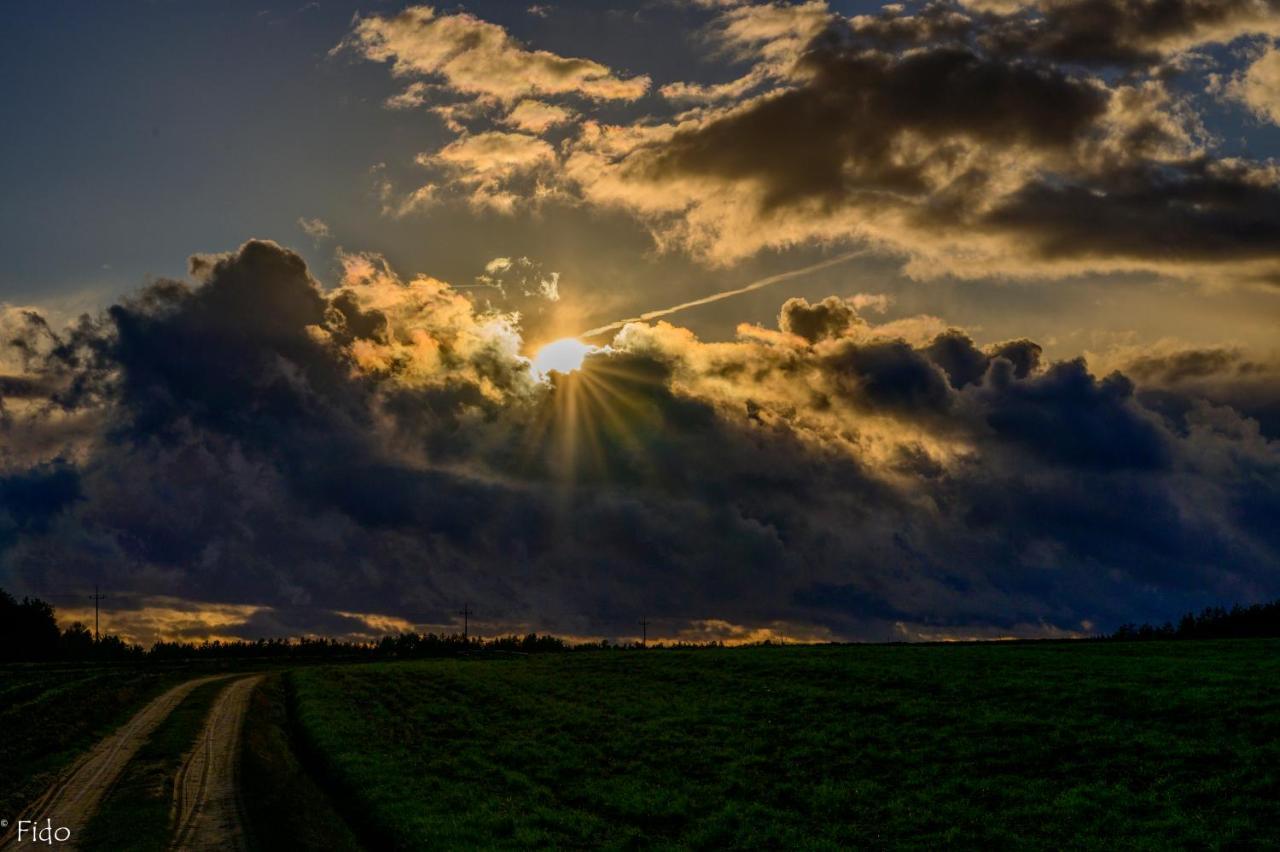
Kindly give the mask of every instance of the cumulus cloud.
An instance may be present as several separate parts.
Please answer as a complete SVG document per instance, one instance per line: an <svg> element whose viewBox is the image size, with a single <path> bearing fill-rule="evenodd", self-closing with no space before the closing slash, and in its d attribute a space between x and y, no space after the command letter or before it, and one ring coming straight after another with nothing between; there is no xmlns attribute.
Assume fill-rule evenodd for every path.
<svg viewBox="0 0 1280 852"><path fill-rule="evenodd" d="M28 404L4 425L9 450L0 477L0 584L20 590L101 580L120 590L219 604L218 625L190 626L219 635L312 631L364 636L381 625L445 625L463 599L482 611L493 628L554 630L573 635L628 635L637 613L659 613L675 635L863 637L945 635L1067 635L1135 619L1161 618L1206 603L1276 597L1280 539L1271 520L1280 508L1280 435L1264 401L1277 399L1280 372L1229 353L1129 352L1130 370L1098 375L1082 359L1048 363L1030 339L977 344L961 330L943 328L914 341L862 315L854 300L789 301L775 329L743 325L735 339L710 343L667 323L629 325L574 373L537 380L522 355L520 319L428 276L401 277L378 254L344 253L336 286L321 287L297 255L270 242L251 241L232 253L194 257L189 281L157 281L99 315L59 331L29 312L15 318L6 335L26 363L7 382ZM510 274L525 263L498 257L484 275ZM14 441L45 431L63 437L19 446Z"/></svg>
<svg viewBox="0 0 1280 852"><path fill-rule="evenodd" d="M852 301L834 297L828 297L815 304L811 304L804 298L791 298L783 304L779 317L779 326L782 331L797 335L812 343L825 339L845 336L855 325L865 325Z"/></svg>

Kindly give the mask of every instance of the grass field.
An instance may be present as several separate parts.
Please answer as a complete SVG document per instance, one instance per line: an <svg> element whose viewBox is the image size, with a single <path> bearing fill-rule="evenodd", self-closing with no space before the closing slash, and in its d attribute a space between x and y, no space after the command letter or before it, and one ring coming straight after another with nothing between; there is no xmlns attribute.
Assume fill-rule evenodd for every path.
<svg viewBox="0 0 1280 852"><path fill-rule="evenodd" d="M0 666L0 817L9 817L34 798L55 778L58 772L98 740L127 719L148 700L187 675L172 669L129 665L77 664L32 665Z"/></svg>
<svg viewBox="0 0 1280 852"><path fill-rule="evenodd" d="M380 848L560 847L665 848L1049 847L1098 848L1251 847L1280 845L1280 641L779 648L548 655L505 660L454 660L315 668L290 673L301 737L367 842Z"/></svg>

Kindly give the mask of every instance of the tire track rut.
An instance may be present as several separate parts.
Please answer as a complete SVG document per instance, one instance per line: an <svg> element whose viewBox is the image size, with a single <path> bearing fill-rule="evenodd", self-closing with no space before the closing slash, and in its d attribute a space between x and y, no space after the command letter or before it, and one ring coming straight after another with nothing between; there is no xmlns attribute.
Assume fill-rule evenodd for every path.
<svg viewBox="0 0 1280 852"><path fill-rule="evenodd" d="M176 827L170 849L186 852L202 852L206 850L241 850L246 849L242 800L239 788L239 754L244 722L252 692L264 675L238 678L221 691L211 709L195 746L186 759L176 778L173 801L173 823Z"/></svg>

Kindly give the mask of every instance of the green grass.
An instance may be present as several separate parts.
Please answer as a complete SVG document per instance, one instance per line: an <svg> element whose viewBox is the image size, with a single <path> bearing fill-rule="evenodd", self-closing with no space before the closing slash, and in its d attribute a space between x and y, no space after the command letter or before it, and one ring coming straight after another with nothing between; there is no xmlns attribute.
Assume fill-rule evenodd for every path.
<svg viewBox="0 0 1280 852"><path fill-rule="evenodd" d="M126 720L152 698L187 675L171 669L130 665L90 664L0 665L0 818L13 818L23 806L34 800L76 757Z"/></svg>
<svg viewBox="0 0 1280 852"><path fill-rule="evenodd" d="M1091 848L1095 849L1272 846L1280 844L1280 641L765 648L715 651L571 654L498 661L438 661L318 668L293 672L299 728L333 789L347 799L373 846L391 848L557 847L628 848Z"/></svg>
<svg viewBox="0 0 1280 852"><path fill-rule="evenodd" d="M245 725L241 775L250 845L254 850L294 850L298 852L349 852L361 848L324 793L309 776L295 754L285 690L280 676L272 676L263 681L253 694Z"/></svg>
<svg viewBox="0 0 1280 852"><path fill-rule="evenodd" d="M108 852L161 852L168 848L172 827L170 823L174 781L185 756L194 746L214 701L230 681L218 680L197 686L158 726L126 766L121 776L104 799L77 842L80 849Z"/></svg>

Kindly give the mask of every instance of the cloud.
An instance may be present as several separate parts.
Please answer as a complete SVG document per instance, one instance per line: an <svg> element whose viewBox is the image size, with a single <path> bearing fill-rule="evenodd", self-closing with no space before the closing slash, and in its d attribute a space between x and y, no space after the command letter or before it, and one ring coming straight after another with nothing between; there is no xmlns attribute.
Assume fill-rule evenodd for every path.
<svg viewBox="0 0 1280 852"><path fill-rule="evenodd" d="M511 214L521 197L519 190L534 173L553 164L555 160L555 151L547 142L533 135L513 132L491 131L472 135L463 135L434 153L419 155L419 165L436 168L453 177L453 186L461 190L473 207ZM432 199L435 195L435 188L432 184Z"/></svg>
<svg viewBox="0 0 1280 852"><path fill-rule="evenodd" d="M1275 24L1258 3L1173 3L1167 21L1149 3L1057 2L1010 15L975 15L948 3L927 5L915 15L890 6L879 15L840 20L828 15L824 30L797 49L785 78L759 94L721 92L734 103L690 111L670 121L587 127L567 146L562 168L569 185L590 204L628 211L648 225L661 249L686 251L712 264L732 264L763 249L818 243L859 242L902 257L911 275L1046 277L1139 270L1216 282L1272 281L1278 272L1272 246L1280 235L1280 199L1273 163L1212 156L1211 139L1191 105L1163 82L1158 69L1119 77L1086 69L1090 63L1148 64L1188 46L1263 31ZM1111 35L1121 41L1085 56L1087 9L1126 22Z"/></svg>
<svg viewBox="0 0 1280 852"><path fill-rule="evenodd" d="M1041 0L886 4L876 13L844 17L819 0L797 3L695 2L690 13L704 22L696 34L731 77L665 83L658 98L641 99L648 78L621 79L604 66L521 48L499 27L465 14L442 16L425 7L360 21L344 44L368 59L391 61L394 75L428 77L443 95L434 108L457 138L419 161L438 170L429 185L432 201L460 199L476 210L515 214L560 204L626 212L647 227L660 251L686 253L709 265L732 265L762 251L814 245L860 245L901 259L908 276L1055 278L1101 273L1143 272L1217 284L1275 283L1280 277L1272 247L1280 236L1280 196L1274 163L1220 155L1197 101L1171 80L1198 74L1263 117L1269 116L1269 51L1230 80L1212 76L1208 46L1280 34L1277 0ZM431 92L426 80L414 80L396 102L418 103ZM394 216L425 206L408 198L383 205ZM598 110L609 99L634 102L629 110ZM595 85L629 94L591 94Z"/></svg>
<svg viewBox="0 0 1280 852"><path fill-rule="evenodd" d="M387 98L384 103L387 108L395 110L404 110L417 108L427 103L432 93L432 87L423 81L415 81L399 92Z"/></svg>
<svg viewBox="0 0 1280 852"><path fill-rule="evenodd" d="M1246 70L1229 84L1227 91L1230 97L1247 106L1258 118L1280 125L1280 51L1272 48L1264 52L1248 66Z"/></svg>
<svg viewBox="0 0 1280 852"><path fill-rule="evenodd" d="M549 161L554 158L554 152L550 145L534 136L521 133L490 132L471 136L467 136L450 143L437 153L420 157L419 161L424 165L443 165L466 169L471 173L483 175L493 173L504 175L527 169Z"/></svg>
<svg viewBox="0 0 1280 852"><path fill-rule="evenodd" d="M650 221L664 244L683 247L717 262L731 262L767 246L783 246L816 239L861 238L902 246L926 209L934 221L949 211L964 214L1041 163L1064 162L1107 113L1108 93L1096 83L1061 72L1004 63L963 48L940 48L897 56L839 49L819 49L805 57L806 83L669 129L628 138L616 131L581 138L567 159L566 170L590 202L629 209ZM932 221L929 229L946 239L946 231Z"/></svg>
<svg viewBox="0 0 1280 852"><path fill-rule="evenodd" d="M1155 64L1175 53L1208 44L1225 44L1246 35L1280 35L1280 5L1273 0L1168 0L1156 3L1139 0L1044 0L1018 4L984 2L985 10L1013 15L999 22L988 36L995 48L1030 53L1057 61L1126 64Z"/></svg>
<svg viewBox="0 0 1280 852"><path fill-rule="evenodd" d="M732 59L751 62L750 70L736 79L718 84L702 84L679 81L662 86L660 93L671 101L707 103L740 98L765 85L792 77L796 61L810 41L821 33L833 17L824 0L810 0L795 4L776 3L748 4L744 3L700 4L711 8L720 7L720 12L704 32L702 36L722 54Z"/></svg>
<svg viewBox="0 0 1280 852"><path fill-rule="evenodd" d="M360 19L349 36L335 50L350 49L368 60L392 63L392 73L399 77L426 77L440 79L454 92L512 102L526 96L571 94L598 100L632 100L642 96L650 85L647 77L620 78L608 67L588 59L565 57L543 50L527 50L501 27L465 13L441 15L429 6L410 7L392 17L373 16ZM417 99L411 84L396 105Z"/></svg>
<svg viewBox="0 0 1280 852"><path fill-rule="evenodd" d="M317 241L331 238L332 235L328 224L318 218L299 217L297 221L299 227L303 232Z"/></svg>
<svg viewBox="0 0 1280 852"><path fill-rule="evenodd" d="M493 628L554 630L577 636L629 635L637 613L659 613L673 635L760 635L759 630L849 639L904 635L1059 635L1170 615L1208 603L1256 600L1280 595L1280 539L1272 522L1280 503L1280 435L1275 418L1280 369L1229 352L1158 349L1128 353L1129 371L1096 375L1082 359L1048 363L1029 339L977 344L965 333L923 321L874 323L850 300L788 301L776 330L743 325L735 339L709 343L674 325L631 323L577 372L538 382L521 353L520 319L429 276L401 277L376 253L344 253L336 286L322 288L297 255L270 242L251 241L232 253L193 257L190 281L159 281L68 330L52 329L31 315L7 332L25 357L23 393L48 396L12 416L5 435L58 434L71 417L80 428L6 456L0 483L0 584L18 591L101 581L118 590L229 608L215 625L193 617L189 634L368 633L379 624L447 624L459 601L471 601ZM500 257L484 275L511 275L526 264Z"/></svg>
<svg viewBox="0 0 1280 852"><path fill-rule="evenodd" d="M0 477L0 505L7 507L9 519L18 529L44 531L52 517L63 511L81 497L79 476L74 467L59 459L50 462L37 465L27 470Z"/></svg>
<svg viewBox="0 0 1280 852"><path fill-rule="evenodd" d="M779 314L779 327L782 331L800 336L812 344L820 340L845 336L856 325L865 324L852 301L829 296L812 306L806 299L797 297L785 301Z"/></svg>
<svg viewBox="0 0 1280 852"><path fill-rule="evenodd" d="M554 303L560 299L559 284L560 274L554 271L544 272L540 264L526 257L497 257L486 263L483 274L476 277L477 283L493 288L505 296L535 297Z"/></svg>
<svg viewBox="0 0 1280 852"><path fill-rule="evenodd" d="M574 113L566 108L531 99L525 99L517 103L507 114L503 120L505 124L530 133L539 134L554 126L566 123L574 117Z"/></svg>
<svg viewBox="0 0 1280 852"><path fill-rule="evenodd" d="M1110 356L1116 367L1140 383L1140 395L1145 405L1161 413L1182 428L1187 428L1188 418L1197 414L1192 401L1197 399L1228 408L1239 413L1269 441L1280 437L1280 366L1273 360L1249 358L1240 348L1227 346L1191 347L1163 341L1148 347L1128 347Z"/></svg>

